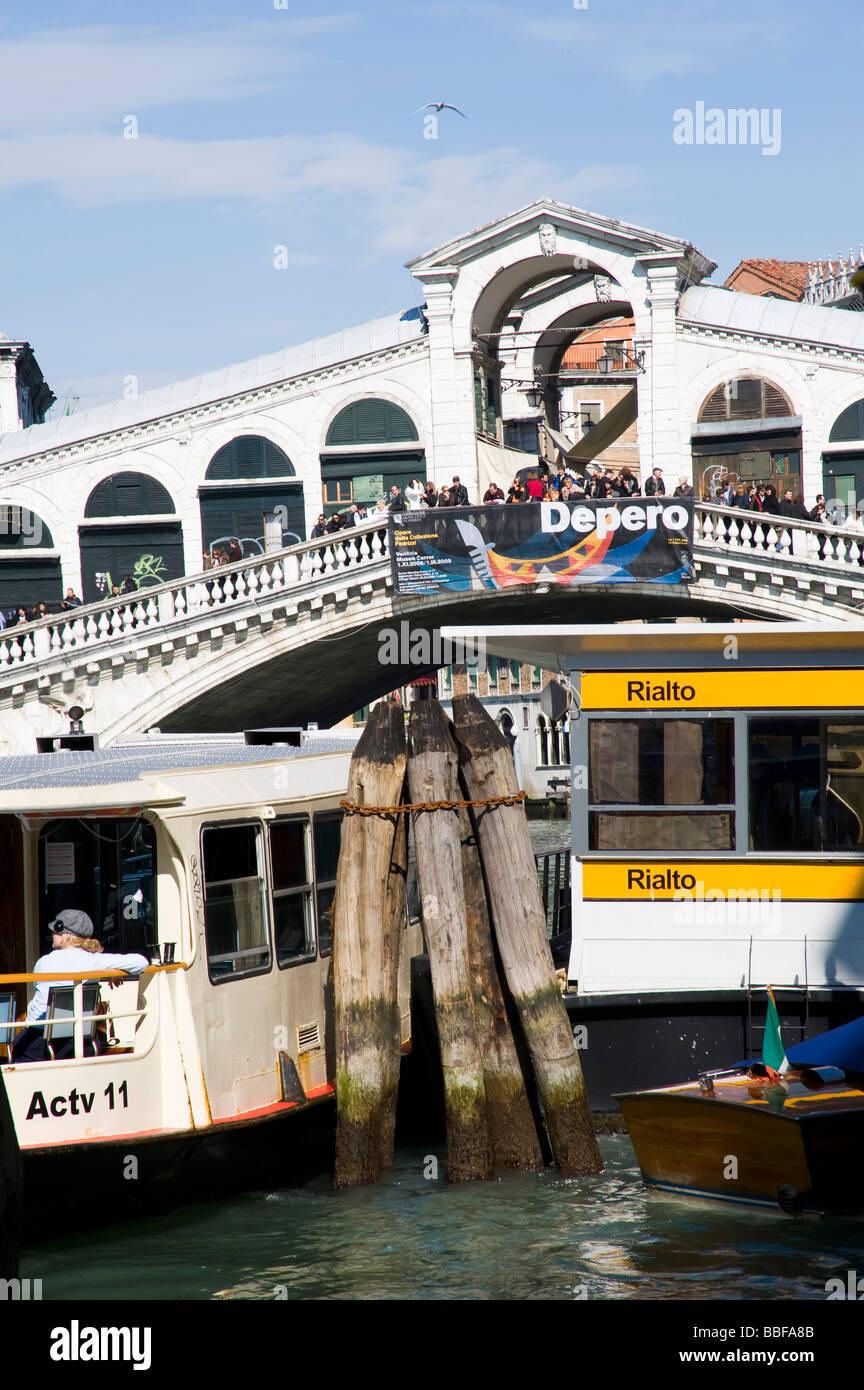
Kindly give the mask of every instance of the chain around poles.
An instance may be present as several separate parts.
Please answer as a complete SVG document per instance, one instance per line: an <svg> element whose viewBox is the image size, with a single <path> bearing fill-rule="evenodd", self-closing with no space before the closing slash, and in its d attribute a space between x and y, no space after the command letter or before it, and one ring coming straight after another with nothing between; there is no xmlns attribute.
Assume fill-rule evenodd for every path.
<svg viewBox="0 0 864 1390"><path fill-rule="evenodd" d="M461 800L442 800L407 804L403 803L397 806L362 806L344 799L339 804L346 813L367 816L379 815L384 816L405 814L413 812L429 812L439 810L451 810L473 807L477 808L519 804L526 799L526 792L520 791L519 793L483 799Z"/></svg>

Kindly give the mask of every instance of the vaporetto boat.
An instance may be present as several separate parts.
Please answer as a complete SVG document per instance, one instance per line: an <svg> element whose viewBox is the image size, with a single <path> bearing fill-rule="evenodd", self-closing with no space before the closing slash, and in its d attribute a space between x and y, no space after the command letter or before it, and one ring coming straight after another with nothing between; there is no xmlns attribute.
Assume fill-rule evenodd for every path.
<svg viewBox="0 0 864 1390"><path fill-rule="evenodd" d="M143 953L151 963L136 980L99 969L98 953L92 971L55 980L53 994L75 1008L47 1019L46 1036L58 1060L14 1063L7 1046L0 1062L24 1162L26 1222L31 1230L58 1221L112 1219L119 1210L277 1184L325 1165L334 1119L330 920L349 762L356 735L303 733L301 746L248 744L239 736L147 738L118 747L7 758L0 768L0 1043L15 1036L34 982L31 965L51 947L46 928L66 907L87 911L106 953ZM410 958L421 949L419 925L407 921L400 980L402 1038L408 1043ZM75 1192L99 1193L98 1210L75 1197Z"/></svg>

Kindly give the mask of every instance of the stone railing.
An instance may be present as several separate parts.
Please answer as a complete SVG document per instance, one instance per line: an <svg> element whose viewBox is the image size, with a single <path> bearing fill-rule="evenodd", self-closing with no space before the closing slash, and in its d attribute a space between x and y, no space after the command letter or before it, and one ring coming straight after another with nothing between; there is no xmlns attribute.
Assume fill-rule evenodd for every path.
<svg viewBox="0 0 864 1390"><path fill-rule="evenodd" d="M846 572L861 579L864 563L864 531L848 526L835 526L706 503L697 503L694 536L695 545L722 549L728 552L749 552L754 556L793 561Z"/></svg>
<svg viewBox="0 0 864 1390"><path fill-rule="evenodd" d="M249 614L275 604L282 595L295 601L307 592L313 595L335 583L362 577L362 571L385 571L389 555L387 523L306 542L285 550L248 559L78 609L0 631L0 685L16 671L64 661L93 660L105 644L148 647L180 631L216 632L232 614L241 625ZM695 503L694 554L703 567L713 559L759 561L809 571L810 577L864 583L864 531L745 511L715 504Z"/></svg>
<svg viewBox="0 0 864 1390"><path fill-rule="evenodd" d="M151 638L170 624L212 616L212 626L218 626L221 614L271 600L280 593L297 592L380 563L388 557L387 524L353 529L331 538L308 541L287 550L257 556L124 595L0 631L0 679L4 671L93 648L117 638Z"/></svg>

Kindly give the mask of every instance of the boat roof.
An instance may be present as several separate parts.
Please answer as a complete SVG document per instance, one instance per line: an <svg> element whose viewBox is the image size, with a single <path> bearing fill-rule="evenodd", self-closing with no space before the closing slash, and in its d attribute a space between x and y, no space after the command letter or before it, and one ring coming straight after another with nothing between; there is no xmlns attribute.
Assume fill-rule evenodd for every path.
<svg viewBox="0 0 864 1390"><path fill-rule="evenodd" d="M360 730L304 734L300 748L285 744L247 745L241 736L173 738L87 750L16 756L0 759L0 812L45 815L96 812L120 814L150 808L223 806L274 800L343 789L346 779L341 763L351 754ZM310 774L310 764L325 761L330 767ZM340 755L338 773L333 767L328 755Z"/></svg>

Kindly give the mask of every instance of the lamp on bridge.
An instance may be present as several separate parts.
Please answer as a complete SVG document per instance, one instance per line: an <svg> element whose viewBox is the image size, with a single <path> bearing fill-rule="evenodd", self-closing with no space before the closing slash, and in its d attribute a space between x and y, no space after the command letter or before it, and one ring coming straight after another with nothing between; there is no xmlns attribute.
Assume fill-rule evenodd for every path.
<svg viewBox="0 0 864 1390"><path fill-rule="evenodd" d="M528 405L531 410L540 410L543 406L545 393L541 373L536 368L533 384L524 389L525 397Z"/></svg>

